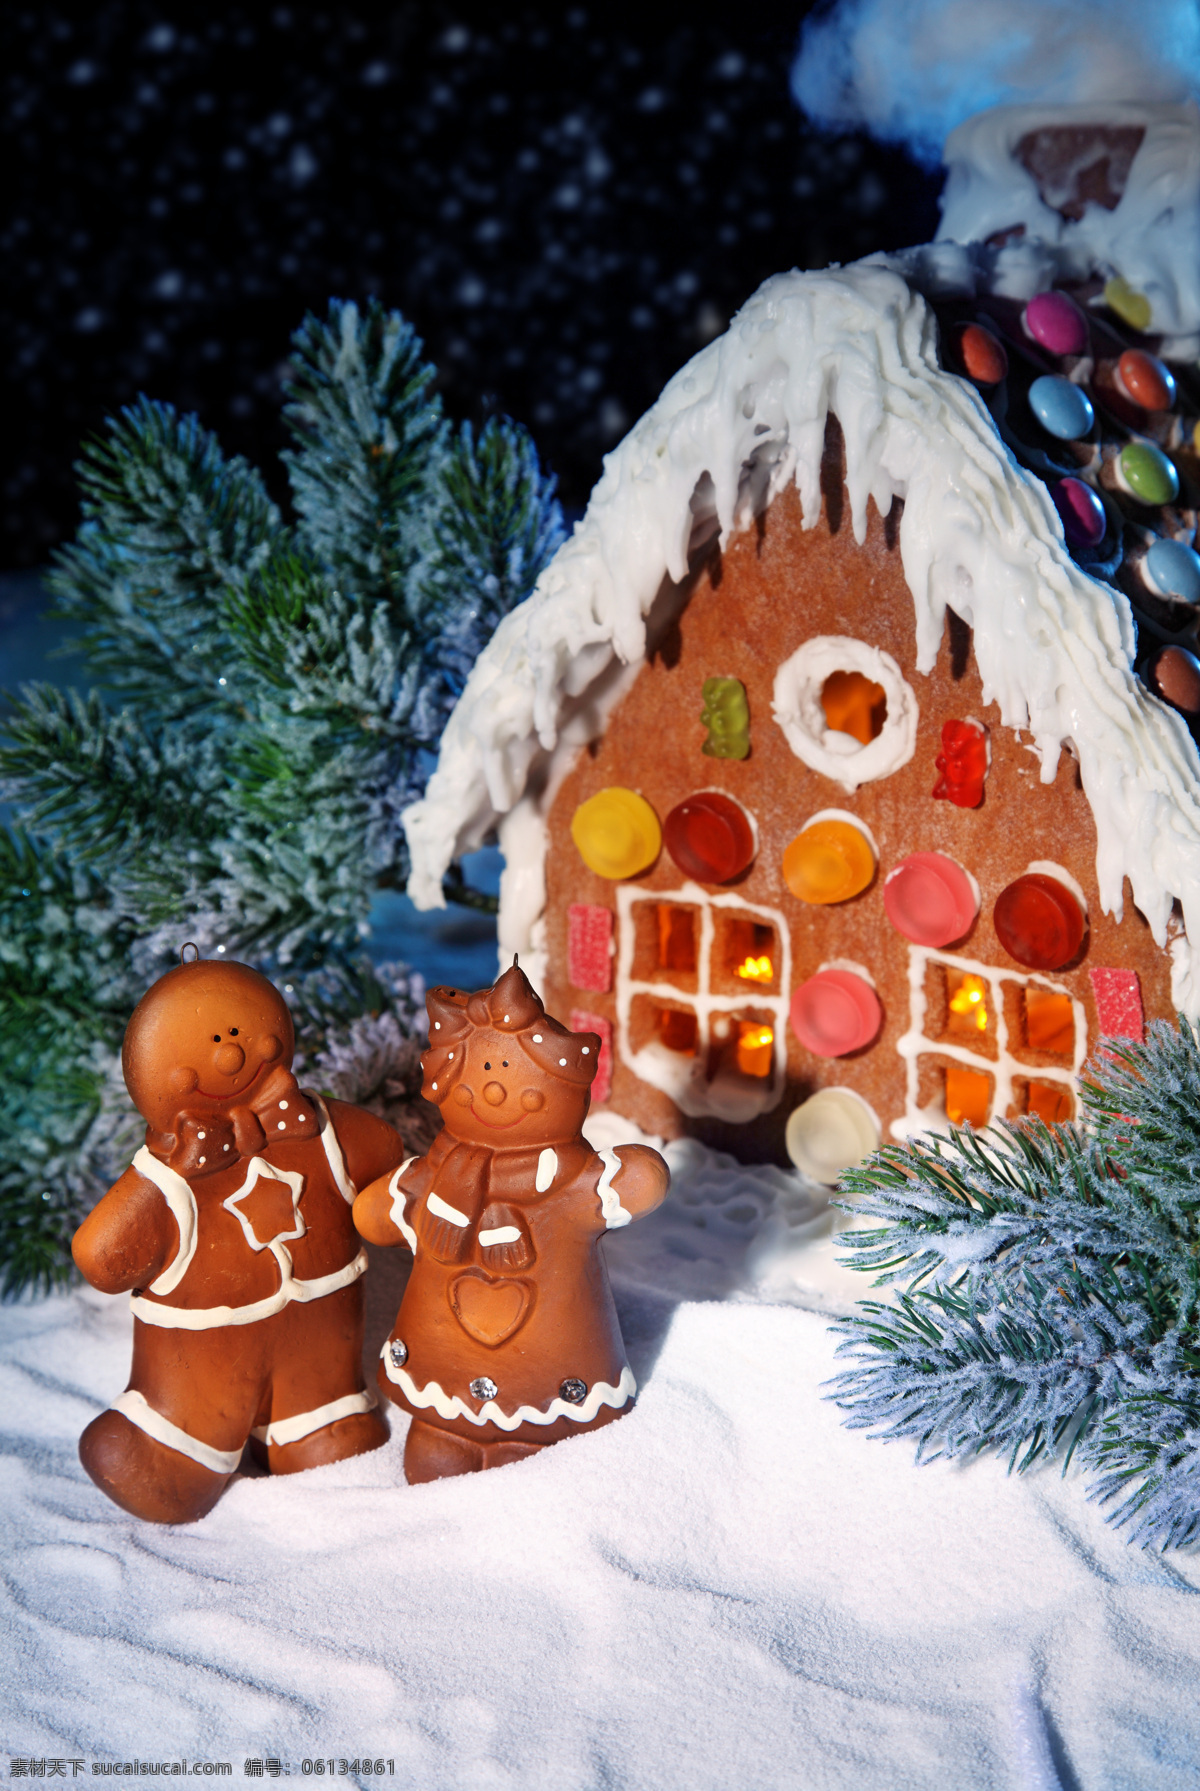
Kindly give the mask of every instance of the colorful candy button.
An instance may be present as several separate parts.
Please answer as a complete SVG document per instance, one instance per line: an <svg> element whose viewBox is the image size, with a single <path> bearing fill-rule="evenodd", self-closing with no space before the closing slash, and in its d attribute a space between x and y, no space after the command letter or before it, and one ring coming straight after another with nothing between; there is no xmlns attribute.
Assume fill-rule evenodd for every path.
<svg viewBox="0 0 1200 1791"><path fill-rule="evenodd" d="M1080 479L1068 477L1059 481L1050 488L1050 494L1060 515L1068 544L1073 547L1094 548L1103 541L1107 528L1107 519L1103 502L1092 488Z"/></svg>
<svg viewBox="0 0 1200 1791"><path fill-rule="evenodd" d="M954 344L960 361L968 376L979 384L991 386L996 385L1006 377L1008 370L1008 360L1004 346L989 330L978 324L972 323L961 327L957 333Z"/></svg>
<svg viewBox="0 0 1200 1791"><path fill-rule="evenodd" d="M1153 543L1143 559L1141 567L1143 578L1150 591L1161 598L1200 605L1200 556L1184 542L1161 537Z"/></svg>
<svg viewBox="0 0 1200 1791"><path fill-rule="evenodd" d="M1123 447L1116 463L1119 480L1129 493L1147 505L1158 506L1174 501L1179 492L1179 477L1174 465L1156 445L1145 441L1130 441Z"/></svg>
<svg viewBox="0 0 1200 1791"><path fill-rule="evenodd" d="M1116 384L1126 397L1146 411L1157 412L1170 409L1176 398L1176 383L1170 371L1161 360L1138 349L1128 349L1120 356L1115 369Z"/></svg>
<svg viewBox="0 0 1200 1791"><path fill-rule="evenodd" d="M652 806L633 790L614 786L600 791L577 808L571 822L571 835L585 864L598 875L614 881L634 876L654 862L661 848L662 836L659 820Z"/></svg>
<svg viewBox="0 0 1200 1791"><path fill-rule="evenodd" d="M793 840L784 853L782 868L785 881L793 894L801 901L812 904L830 904L849 900L867 888L875 874L875 856L869 841L861 829L849 822L830 819L813 822Z"/></svg>
<svg viewBox="0 0 1200 1791"><path fill-rule="evenodd" d="M856 1165L880 1146L881 1138L877 1122L867 1105L849 1089L829 1088L817 1091L789 1115L785 1133L785 1144L791 1161L803 1174L824 1185L833 1185L845 1170Z"/></svg>
<svg viewBox="0 0 1200 1791"><path fill-rule="evenodd" d="M1143 676L1148 686L1163 700L1180 712L1191 717L1200 715L1200 662L1195 654L1179 645L1172 644L1160 647L1145 665Z"/></svg>
<svg viewBox="0 0 1200 1791"><path fill-rule="evenodd" d="M1066 294L1055 290L1035 296L1025 308L1024 322L1031 337L1052 354L1063 356L1083 353L1088 345L1087 324L1080 310Z"/></svg>
<svg viewBox="0 0 1200 1791"><path fill-rule="evenodd" d="M1033 970L1059 970L1078 953L1086 927L1084 912L1072 891L1054 877L1034 871L1018 878L1002 891L995 904L993 917L996 933L1002 947L1017 962Z"/></svg>
<svg viewBox="0 0 1200 1791"><path fill-rule="evenodd" d="M837 1057L865 1047L877 1036L882 1020L882 1008L875 991L865 979L851 971L830 968L817 973L795 991L790 1006L790 1020L795 1035L805 1049L820 1057Z"/></svg>
<svg viewBox="0 0 1200 1791"><path fill-rule="evenodd" d="M1152 307L1148 298L1122 278L1114 277L1106 283L1103 294L1105 302L1114 313L1133 329L1143 333L1149 328L1152 317Z"/></svg>
<svg viewBox="0 0 1200 1791"><path fill-rule="evenodd" d="M738 803L718 792L706 791L690 797L671 811L664 824L664 838L668 851L683 874L701 882L724 883L743 872L753 860L755 848L753 829L745 812Z"/></svg>
<svg viewBox="0 0 1200 1791"><path fill-rule="evenodd" d="M1094 411L1090 400L1080 387L1061 377L1047 375L1034 380L1029 391L1029 402L1034 414L1047 432L1062 440L1076 440L1088 434L1094 425Z"/></svg>
<svg viewBox="0 0 1200 1791"><path fill-rule="evenodd" d="M965 937L975 918L979 904L975 888L963 868L940 852L920 852L907 857L887 876L882 893L888 918L900 933L917 945L940 948Z"/></svg>

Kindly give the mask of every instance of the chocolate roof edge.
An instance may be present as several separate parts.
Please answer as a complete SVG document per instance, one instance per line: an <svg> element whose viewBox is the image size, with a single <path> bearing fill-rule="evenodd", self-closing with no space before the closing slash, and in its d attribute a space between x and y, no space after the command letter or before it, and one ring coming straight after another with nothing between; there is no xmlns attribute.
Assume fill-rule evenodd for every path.
<svg viewBox="0 0 1200 1791"><path fill-rule="evenodd" d="M939 367L935 318L922 297L883 257L841 269L776 275L760 288L721 336L683 368L606 461L585 515L524 604L504 619L479 659L449 720L427 793L404 816L412 860L409 890L418 908L441 906L441 880L451 861L498 827L508 863L501 889L501 945L527 951L544 904L542 812L577 747L600 732L609 707L645 656L646 618L664 577L684 578L697 529L719 529L723 541L747 526L786 484L797 485L806 527L820 516L819 477L827 414L835 412L844 435L848 497L855 537L864 540L869 496L884 514L901 495L900 551L915 610L918 671L933 669L949 605L970 625L986 700L997 702L1004 724L1031 732L1046 782L1053 780L1063 746L1073 749L1097 826L1097 880L1103 909L1120 915L1125 877L1158 942L1166 947L1173 900L1180 901L1188 934L1200 940L1200 760L1184 720L1147 692L1133 673L1134 631L1126 598L1074 563L1047 488L1011 458L974 386ZM1172 939L1174 1001L1200 1018L1200 963L1194 975L1186 937Z"/></svg>

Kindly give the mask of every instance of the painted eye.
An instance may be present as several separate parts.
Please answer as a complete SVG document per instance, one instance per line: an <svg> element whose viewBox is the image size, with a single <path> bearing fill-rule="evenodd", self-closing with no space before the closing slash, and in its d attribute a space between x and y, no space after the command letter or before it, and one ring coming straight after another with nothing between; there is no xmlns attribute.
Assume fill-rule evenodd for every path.
<svg viewBox="0 0 1200 1791"><path fill-rule="evenodd" d="M504 1060L501 1067L505 1068L509 1067L508 1061Z"/></svg>
<svg viewBox="0 0 1200 1791"><path fill-rule="evenodd" d="M238 1035L238 1030L237 1026L229 1028L230 1036L235 1037Z"/></svg>
<svg viewBox="0 0 1200 1791"><path fill-rule="evenodd" d="M222 1035L218 1034L213 1036L213 1042L220 1042L221 1036Z"/></svg>
<svg viewBox="0 0 1200 1791"><path fill-rule="evenodd" d="M484 1067L485 1071L490 1071L492 1067L490 1063L484 1063Z"/></svg>

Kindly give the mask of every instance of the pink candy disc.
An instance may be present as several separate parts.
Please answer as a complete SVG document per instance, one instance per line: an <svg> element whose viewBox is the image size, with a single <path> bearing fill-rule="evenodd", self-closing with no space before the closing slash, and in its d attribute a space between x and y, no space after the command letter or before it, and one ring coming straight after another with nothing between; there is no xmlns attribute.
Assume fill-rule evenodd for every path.
<svg viewBox="0 0 1200 1791"><path fill-rule="evenodd" d="M1062 292L1050 291L1038 295L1029 301L1024 313L1024 322L1031 337L1051 353L1060 356L1082 354L1088 345L1088 332L1085 318L1073 301Z"/></svg>
<svg viewBox="0 0 1200 1791"><path fill-rule="evenodd" d="M791 1026L802 1046L816 1056L838 1057L866 1046L877 1036L882 1020L882 1008L875 991L863 977L851 971L830 968L819 972L795 990L790 1007Z"/></svg>
<svg viewBox="0 0 1200 1791"><path fill-rule="evenodd" d="M939 948L963 938L973 923L978 906L975 888L964 870L947 856L936 852L921 852L905 857L886 879L883 891L884 906L890 921L907 939L921 946Z"/></svg>

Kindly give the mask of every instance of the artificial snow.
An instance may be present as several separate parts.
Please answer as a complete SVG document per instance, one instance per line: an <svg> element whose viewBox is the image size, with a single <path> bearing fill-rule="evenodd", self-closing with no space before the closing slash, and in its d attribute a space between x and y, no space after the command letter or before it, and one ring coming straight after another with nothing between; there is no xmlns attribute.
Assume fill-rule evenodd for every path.
<svg viewBox="0 0 1200 1791"><path fill-rule="evenodd" d="M783 1170L740 1170L691 1141L669 1147L676 1181L664 1209L606 1244L641 1399L629 1417L510 1468L410 1489L402 1482L403 1418L393 1414L391 1443L372 1455L293 1477L238 1476L203 1522L173 1529L144 1525L117 1511L86 1479L75 1455L79 1431L126 1383L131 1324L127 1303L87 1289L0 1310L0 1380L5 1410L2 1739L11 1759L231 1761L239 1783L247 1760L276 1757L299 1778L305 1760L382 1759L386 1783L429 1791L571 1791L591 1787L885 1791L965 1785L1030 1791L1191 1786L1199 1753L1200 1558L1130 1549L1084 1498L1081 1480L1048 1470L1017 1480L995 1459L914 1468L910 1450L846 1430L821 1391L835 1367L827 1314L866 1281L833 1268L828 1216L817 1193ZM378 1350L399 1298L403 1253L375 1251L368 1282L368 1357Z"/></svg>

